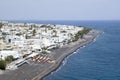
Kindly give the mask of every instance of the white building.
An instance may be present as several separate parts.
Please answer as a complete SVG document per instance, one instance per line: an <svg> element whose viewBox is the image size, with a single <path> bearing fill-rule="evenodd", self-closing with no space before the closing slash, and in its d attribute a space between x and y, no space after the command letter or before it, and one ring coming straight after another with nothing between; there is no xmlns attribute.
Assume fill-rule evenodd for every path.
<svg viewBox="0 0 120 80"><path fill-rule="evenodd" d="M4 51L0 51L0 58L4 60L6 57L11 55L15 58L18 58L22 56L22 55L17 52L18 51L14 51L2 50Z"/></svg>

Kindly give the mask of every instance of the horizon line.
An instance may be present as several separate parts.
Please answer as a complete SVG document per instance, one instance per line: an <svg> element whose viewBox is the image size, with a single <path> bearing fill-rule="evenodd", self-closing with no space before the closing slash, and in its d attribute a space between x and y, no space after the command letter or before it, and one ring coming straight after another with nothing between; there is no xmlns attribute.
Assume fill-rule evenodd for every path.
<svg viewBox="0 0 120 80"><path fill-rule="evenodd" d="M8 19L4 20L0 20L1 21L120 21L120 20L116 20L118 19L114 20L39 20L35 19L37 20L33 19Z"/></svg>

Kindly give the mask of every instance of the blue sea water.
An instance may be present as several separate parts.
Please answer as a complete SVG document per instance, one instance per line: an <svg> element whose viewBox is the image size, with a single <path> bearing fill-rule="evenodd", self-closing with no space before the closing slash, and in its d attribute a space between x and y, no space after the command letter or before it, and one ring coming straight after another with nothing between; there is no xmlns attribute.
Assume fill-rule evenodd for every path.
<svg viewBox="0 0 120 80"><path fill-rule="evenodd" d="M66 59L65 60L66 63L65 64L60 66L59 70L55 71L51 74L44 78L44 80L120 80L120 21L30 21L34 23L52 24L58 24L75 25L80 25L89 27L104 31L104 34L103 34L98 37L97 38L95 42L93 42L85 47L80 49L74 54L70 56Z"/></svg>

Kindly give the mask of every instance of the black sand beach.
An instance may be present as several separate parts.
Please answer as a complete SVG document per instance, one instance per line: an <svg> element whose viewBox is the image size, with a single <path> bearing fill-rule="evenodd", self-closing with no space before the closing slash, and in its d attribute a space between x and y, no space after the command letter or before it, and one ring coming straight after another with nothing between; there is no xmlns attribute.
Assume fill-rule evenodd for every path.
<svg viewBox="0 0 120 80"><path fill-rule="evenodd" d="M39 62L41 63L35 62L31 62L31 64L25 64L20 67L17 69L12 71L8 71L8 69L5 73L5 74L0 75L0 80L42 80L45 76L49 74L53 71L57 69L61 64L61 63L67 56L71 54L75 51L81 47L86 45L92 42L101 32L96 30L91 30L88 34L83 37L85 38L81 40L81 39L75 42L71 43L68 45L64 46L61 48L54 50L52 54L54 54L55 63L49 64L51 63L45 63Z"/></svg>

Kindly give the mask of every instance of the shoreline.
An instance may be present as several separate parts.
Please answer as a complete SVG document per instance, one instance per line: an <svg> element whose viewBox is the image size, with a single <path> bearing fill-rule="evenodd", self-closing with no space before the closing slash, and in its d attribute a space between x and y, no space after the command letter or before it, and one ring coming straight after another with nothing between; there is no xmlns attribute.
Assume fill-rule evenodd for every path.
<svg viewBox="0 0 120 80"><path fill-rule="evenodd" d="M79 40L73 43L73 44L78 43L76 46L76 48L74 44L74 46L73 46L72 45L73 50L63 55L62 54L58 60L57 58L57 62L56 60L55 64L53 64L46 70L38 75L31 80L42 80L47 76L58 69L62 63L66 58L67 57L72 54L74 54L75 51L83 47L84 46L85 46L93 42L95 38L98 38L96 37L102 33L100 32L95 30L96 33L93 33L96 35L92 35L92 38L82 43L83 42L79 42ZM74 49L73 47L75 47ZM87 35L88 35L88 34L87 33Z"/></svg>
<svg viewBox="0 0 120 80"><path fill-rule="evenodd" d="M5 73L6 74L0 75L0 79L7 80L43 80L45 77L58 69L62 63L66 58L67 57L70 55L74 54L75 51L89 44L94 41L95 38L97 38L97 36L101 34L101 31L96 30L92 29L88 34L86 34L82 40L80 39L76 41L62 47L58 49L53 50L52 53L54 55L55 63L50 64L48 63L36 63L36 62L29 64L25 64L20 67L17 69L12 71L6 70Z"/></svg>

